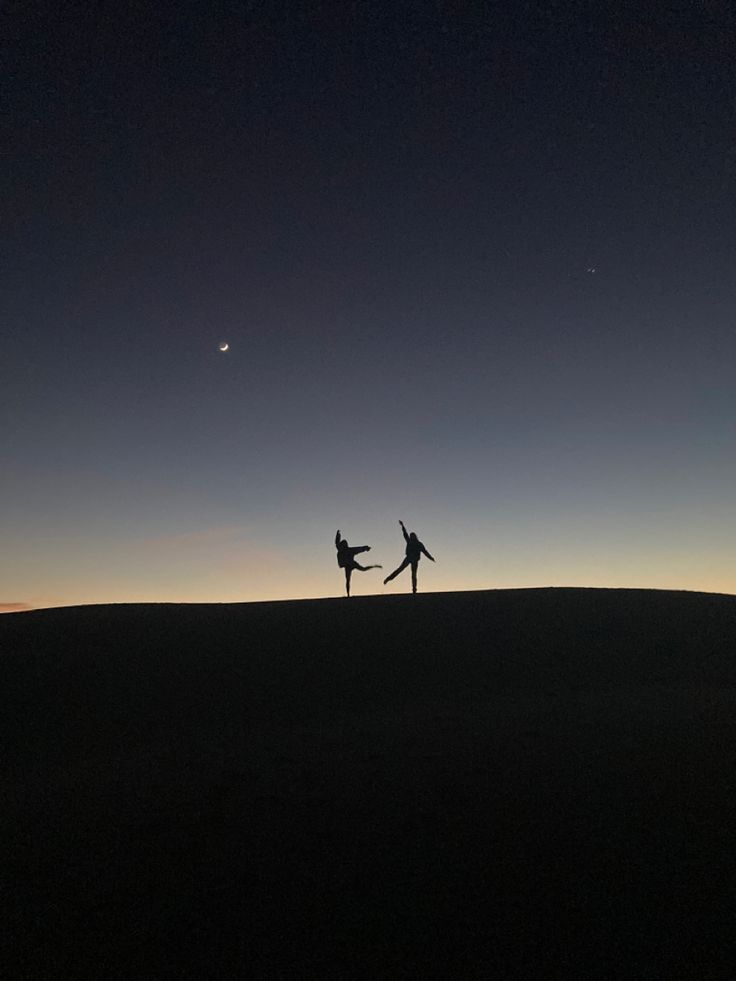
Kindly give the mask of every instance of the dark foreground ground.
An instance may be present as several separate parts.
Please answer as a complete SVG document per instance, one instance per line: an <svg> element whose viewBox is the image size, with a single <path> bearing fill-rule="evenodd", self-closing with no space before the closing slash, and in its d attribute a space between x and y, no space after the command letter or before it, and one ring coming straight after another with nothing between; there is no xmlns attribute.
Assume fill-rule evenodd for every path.
<svg viewBox="0 0 736 981"><path fill-rule="evenodd" d="M485 592L224 606L102 606L17 614L0 618L0 714L3 779L2 962L8 979L283 979L728 978L736 977L736 807L736 597L688 593L557 589Z"/></svg>

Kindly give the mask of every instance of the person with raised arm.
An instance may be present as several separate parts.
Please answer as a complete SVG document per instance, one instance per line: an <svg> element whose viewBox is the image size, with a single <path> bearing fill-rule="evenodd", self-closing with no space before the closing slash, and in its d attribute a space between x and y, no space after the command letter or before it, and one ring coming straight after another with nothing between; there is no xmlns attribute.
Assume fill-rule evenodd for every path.
<svg viewBox="0 0 736 981"><path fill-rule="evenodd" d="M434 557L430 554L421 541L419 541L415 532L407 533L404 523L400 519L399 523L406 543L405 558L398 568L384 579L384 585L400 574L407 566L411 565L412 583L412 591L415 595L417 591L417 571L420 558L422 553L434 563Z"/></svg>
<svg viewBox="0 0 736 981"><path fill-rule="evenodd" d="M370 546L350 547L346 539L342 538L338 528L335 538L335 544L337 551L337 563L340 568L344 569L345 574L346 590L347 597L350 597L350 587L352 571L356 569L360 571L366 571L376 568L382 568L382 566L377 564L364 566L355 561L355 556L360 553L370 551Z"/></svg>

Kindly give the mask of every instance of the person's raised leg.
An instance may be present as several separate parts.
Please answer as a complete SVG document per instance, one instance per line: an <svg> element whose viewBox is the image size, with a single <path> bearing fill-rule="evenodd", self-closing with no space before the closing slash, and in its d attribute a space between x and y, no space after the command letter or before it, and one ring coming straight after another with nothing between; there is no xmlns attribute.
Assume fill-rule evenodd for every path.
<svg viewBox="0 0 736 981"><path fill-rule="evenodd" d="M409 559L407 558L401 563L402 564L383 580L384 584L385 584L392 580L402 572L409 564Z"/></svg>
<svg viewBox="0 0 736 981"><path fill-rule="evenodd" d="M368 571L375 568L382 568L382 566L378 564L374 564L366 566L363 566L356 562L353 567L354 568L360 571Z"/></svg>

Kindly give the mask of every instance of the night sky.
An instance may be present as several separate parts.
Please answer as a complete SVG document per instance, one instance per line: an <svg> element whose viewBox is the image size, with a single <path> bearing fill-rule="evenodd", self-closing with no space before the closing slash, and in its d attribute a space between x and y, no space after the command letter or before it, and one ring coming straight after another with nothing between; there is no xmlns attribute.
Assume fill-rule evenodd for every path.
<svg viewBox="0 0 736 981"><path fill-rule="evenodd" d="M420 566L420 590L548 585L644 586L736 592L736 384L736 10L731 2L454 4L438 3L251 3L152 5L18 4L5 12L4 98L10 145L3 178L2 413L0 605L46 606L109 601L227 601L339 595L344 588L333 545L336 528L386 569L352 576L354 594L406 591L409 573L383 588L381 578L403 558L400 517L438 560Z"/></svg>

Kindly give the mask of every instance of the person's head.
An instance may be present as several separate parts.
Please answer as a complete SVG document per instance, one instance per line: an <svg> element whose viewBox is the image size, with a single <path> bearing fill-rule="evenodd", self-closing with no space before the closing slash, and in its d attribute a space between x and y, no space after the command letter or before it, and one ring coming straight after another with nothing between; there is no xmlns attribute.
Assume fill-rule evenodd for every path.
<svg viewBox="0 0 736 981"><path fill-rule="evenodd" d="M411 532L409 537L410 537L411 540L416 541L417 540L417 536L415 532Z"/></svg>
<svg viewBox="0 0 736 981"><path fill-rule="evenodd" d="M344 550L348 548L348 545L347 540L343 539L342 538L338 545L338 549L340 550Z"/></svg>

